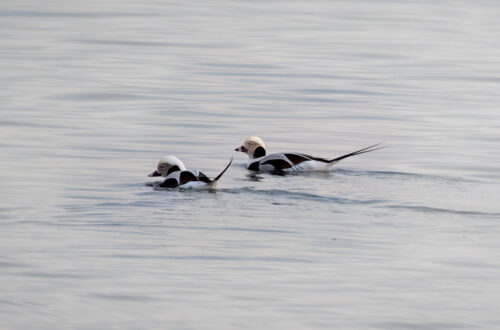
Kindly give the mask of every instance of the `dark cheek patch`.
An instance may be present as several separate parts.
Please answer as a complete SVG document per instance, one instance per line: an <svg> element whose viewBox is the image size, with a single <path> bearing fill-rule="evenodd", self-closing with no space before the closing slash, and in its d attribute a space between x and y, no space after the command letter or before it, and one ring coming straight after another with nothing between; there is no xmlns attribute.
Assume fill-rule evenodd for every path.
<svg viewBox="0 0 500 330"><path fill-rule="evenodd" d="M176 165L173 166L168 170L167 175L171 173L176 171L180 171L180 168Z"/></svg>
<svg viewBox="0 0 500 330"><path fill-rule="evenodd" d="M262 157L266 155L266 152L264 148L260 146L259 147L255 149L253 157L258 158Z"/></svg>

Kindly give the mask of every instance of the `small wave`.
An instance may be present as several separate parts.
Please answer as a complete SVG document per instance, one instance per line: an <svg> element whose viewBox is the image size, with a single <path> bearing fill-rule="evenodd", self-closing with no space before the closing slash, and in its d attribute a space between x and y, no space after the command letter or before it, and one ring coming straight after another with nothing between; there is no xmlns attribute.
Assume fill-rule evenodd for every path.
<svg viewBox="0 0 500 330"><path fill-rule="evenodd" d="M94 294L91 296L98 298L109 300L128 301L137 301L141 302L156 301L161 299L145 295L139 295L117 294L104 294L98 293L100 294Z"/></svg>
<svg viewBox="0 0 500 330"><path fill-rule="evenodd" d="M461 177L445 176L434 175L417 173L401 172L395 171L365 171L342 169L338 168L333 171L337 173L350 176L359 176L388 177L395 178L397 177L405 179L415 179L438 180L446 181L465 182L478 182L477 180L467 179Z"/></svg>
<svg viewBox="0 0 500 330"><path fill-rule="evenodd" d="M387 205L386 208L397 209L403 209L426 213L442 213L462 215L488 217L500 218L500 213L490 212L471 211L467 210L457 210L442 208L422 206L402 205Z"/></svg>
<svg viewBox="0 0 500 330"><path fill-rule="evenodd" d="M225 189L219 190L228 193L247 193L256 194L264 196L282 197L297 200L308 200L342 204L376 204L386 202L385 200L377 199L362 200L356 199L352 199L330 196L324 196L316 194L305 192L293 191L277 189L256 189L249 187L242 187L244 188L232 189Z"/></svg>
<svg viewBox="0 0 500 330"><path fill-rule="evenodd" d="M66 273L58 272L60 273L54 272L55 273L43 272L21 272L17 274L17 275L21 276L39 278L56 279L81 279L89 277L81 274L71 273Z"/></svg>
<svg viewBox="0 0 500 330"><path fill-rule="evenodd" d="M9 10L0 12L0 17L33 17L56 18L95 18L136 17L149 17L160 16L155 13L140 13L118 12L114 11L106 12L79 12L75 11L71 12L50 11L46 10Z"/></svg>
<svg viewBox="0 0 500 330"><path fill-rule="evenodd" d="M84 93L69 93L53 95L49 98L61 100L82 101L94 102L97 101L101 102L110 101L120 101L137 100L141 100L148 99L148 97L144 95L135 94L115 93L104 93L100 92L90 93Z"/></svg>
<svg viewBox="0 0 500 330"><path fill-rule="evenodd" d="M28 265L26 264L14 262L4 261L0 261L0 268L21 268L28 267Z"/></svg>
<svg viewBox="0 0 500 330"><path fill-rule="evenodd" d="M176 260L187 261L191 260L210 261L228 261L251 262L267 262L274 263L278 262L289 263L314 263L314 261L312 260L302 258L286 257L260 256L262 257L250 257L231 255L228 256L212 255L155 255L155 256L138 254L114 254L110 255L105 255L105 257L115 258L132 259L155 259Z"/></svg>

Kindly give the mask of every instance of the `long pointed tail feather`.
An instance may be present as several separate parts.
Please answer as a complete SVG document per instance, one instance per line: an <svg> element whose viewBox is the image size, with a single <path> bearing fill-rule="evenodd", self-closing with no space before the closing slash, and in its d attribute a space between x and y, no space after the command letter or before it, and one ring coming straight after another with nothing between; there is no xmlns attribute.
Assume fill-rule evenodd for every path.
<svg viewBox="0 0 500 330"><path fill-rule="evenodd" d="M378 147L382 143L379 143L372 145L362 149L349 153L333 159L329 160L328 159L328 163L332 163L337 162L343 159L353 156L361 154L378 150L384 148L384 146Z"/></svg>
<svg viewBox="0 0 500 330"><path fill-rule="evenodd" d="M221 178L224 173L225 173L232 163L233 159L233 157L231 157L230 161L226 166L221 172L221 173L216 176L212 181L216 181Z"/></svg>
<svg viewBox="0 0 500 330"><path fill-rule="evenodd" d="M232 164L233 158L232 156L230 160L230 161L222 171L209 183L207 184L207 188L210 189L216 189L217 183L218 181L227 170L230 166Z"/></svg>

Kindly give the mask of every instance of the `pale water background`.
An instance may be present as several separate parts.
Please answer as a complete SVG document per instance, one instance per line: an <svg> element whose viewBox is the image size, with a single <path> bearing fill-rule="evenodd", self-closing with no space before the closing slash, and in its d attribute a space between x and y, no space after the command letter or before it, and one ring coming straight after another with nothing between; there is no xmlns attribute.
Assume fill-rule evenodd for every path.
<svg viewBox="0 0 500 330"><path fill-rule="evenodd" d="M0 329L421 329L500 329L500 3L496 1L132 1L3 1L0 5ZM215 177L247 135L261 135L270 151L298 151L329 158L384 140L386 149L341 161L331 173L279 177L267 175L248 176L240 153L215 192L157 191L146 185L160 155L175 154L188 165Z"/></svg>

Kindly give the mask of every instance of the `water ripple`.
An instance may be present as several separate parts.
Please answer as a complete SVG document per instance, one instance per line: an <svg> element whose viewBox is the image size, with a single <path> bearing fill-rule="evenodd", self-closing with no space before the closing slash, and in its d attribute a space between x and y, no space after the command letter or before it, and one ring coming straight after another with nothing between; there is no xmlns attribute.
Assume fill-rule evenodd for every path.
<svg viewBox="0 0 500 330"><path fill-rule="evenodd" d="M199 255L170 256L158 256L127 254L114 254L112 255L107 255L106 257L114 258L137 259L157 259L178 260L182 260L186 261L191 260L214 261L225 261L256 262L271 262L294 263L296 262L301 263L313 263L313 260L299 258L287 257L274 257L270 256L256 257L232 256Z"/></svg>
<svg viewBox="0 0 500 330"><path fill-rule="evenodd" d="M404 209L413 211L417 212L430 213L442 213L462 215L482 217L500 218L500 213L492 212L471 211L467 210L458 210L443 208L425 206L403 205L387 205L386 208L397 209Z"/></svg>
<svg viewBox="0 0 500 330"><path fill-rule="evenodd" d="M302 200L306 200L319 201L331 203L332 202L340 204L365 204L363 205L376 204L387 202L383 199L369 199L363 200L329 196L325 196L317 194L305 192L300 192L287 190L275 189L256 189L248 187L236 189L222 189L222 191L233 193L249 193L261 195L266 196L275 196Z"/></svg>

